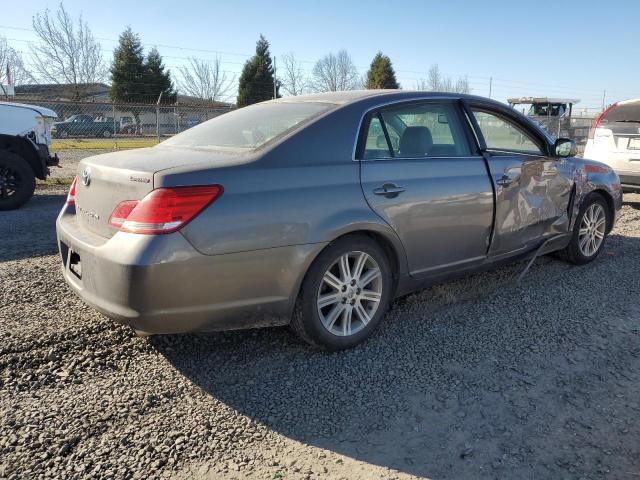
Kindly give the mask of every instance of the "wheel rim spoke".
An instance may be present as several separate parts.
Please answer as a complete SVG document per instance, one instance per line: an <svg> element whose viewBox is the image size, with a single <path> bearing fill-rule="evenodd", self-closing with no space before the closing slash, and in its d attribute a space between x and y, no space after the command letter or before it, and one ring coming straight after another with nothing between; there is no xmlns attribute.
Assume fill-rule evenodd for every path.
<svg viewBox="0 0 640 480"><path fill-rule="evenodd" d="M346 336L351 335L352 331L351 329L352 319L353 308L349 307L350 308L344 308L343 318L342 319L343 335Z"/></svg>
<svg viewBox="0 0 640 480"><path fill-rule="evenodd" d="M362 305L362 304L358 302L355 306L356 313L359 318L360 321L365 325L369 322L371 318L370 316Z"/></svg>
<svg viewBox="0 0 640 480"><path fill-rule="evenodd" d="M345 254L340 257L339 261L340 279L345 282L351 279L351 273L349 263L349 255Z"/></svg>
<svg viewBox="0 0 640 480"><path fill-rule="evenodd" d="M342 313L345 308L344 304L338 304L332 309L330 313L326 318L324 323L326 328L330 331L333 327L336 321Z"/></svg>
<svg viewBox="0 0 640 480"><path fill-rule="evenodd" d="M363 300L375 302L379 302L381 298L381 294L377 292L370 290L362 290L360 295L360 299Z"/></svg>
<svg viewBox="0 0 640 480"><path fill-rule="evenodd" d="M375 279L380 275L380 271L377 267L369 270L364 274L360 280L359 284L360 284L361 288L363 288L367 286Z"/></svg>
<svg viewBox="0 0 640 480"><path fill-rule="evenodd" d="M330 272L328 270L323 277L323 282L332 287L336 290L340 290L342 286L342 282Z"/></svg>
<svg viewBox="0 0 640 480"><path fill-rule="evenodd" d="M354 265L353 272L353 277L357 280L359 280L361 276L367 260L369 256L365 253L361 252L359 256L358 256Z"/></svg>
<svg viewBox="0 0 640 480"><path fill-rule="evenodd" d="M342 295L339 293L335 293L333 294L329 294L319 297L318 302L318 307L322 308L327 306L333 304L337 303L341 301Z"/></svg>

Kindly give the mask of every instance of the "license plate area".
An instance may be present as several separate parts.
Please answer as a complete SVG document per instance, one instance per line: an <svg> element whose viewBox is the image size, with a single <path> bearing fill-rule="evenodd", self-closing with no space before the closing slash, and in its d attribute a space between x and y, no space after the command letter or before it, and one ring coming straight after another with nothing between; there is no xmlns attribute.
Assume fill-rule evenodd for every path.
<svg viewBox="0 0 640 480"><path fill-rule="evenodd" d="M76 252L70 249L69 252L69 262L68 266L70 271L79 279L82 279L82 267L80 255Z"/></svg>
<svg viewBox="0 0 640 480"><path fill-rule="evenodd" d="M640 150L640 138L633 138L629 140L628 149L631 150Z"/></svg>

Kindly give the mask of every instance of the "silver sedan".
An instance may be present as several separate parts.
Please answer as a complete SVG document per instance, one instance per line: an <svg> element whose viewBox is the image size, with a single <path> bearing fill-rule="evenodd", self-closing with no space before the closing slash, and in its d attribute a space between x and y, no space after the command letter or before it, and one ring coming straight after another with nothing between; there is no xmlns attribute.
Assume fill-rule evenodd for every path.
<svg viewBox="0 0 640 480"><path fill-rule="evenodd" d="M503 104L475 96L399 91L355 91L279 99L236 110L194 127L152 148L111 153L84 159L56 225L64 277L73 290L102 313L143 333L170 333L289 324L308 343L330 349L350 347L370 336L393 299L429 284L503 263L555 251L566 260L580 265L598 258L622 204L619 177L607 165L574 157L575 145L570 139L552 139L529 120Z"/></svg>

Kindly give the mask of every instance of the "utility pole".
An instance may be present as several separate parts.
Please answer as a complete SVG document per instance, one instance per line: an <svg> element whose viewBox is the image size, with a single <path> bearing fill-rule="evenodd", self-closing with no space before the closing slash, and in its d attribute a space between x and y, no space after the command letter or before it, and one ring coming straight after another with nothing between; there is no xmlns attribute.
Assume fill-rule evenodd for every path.
<svg viewBox="0 0 640 480"><path fill-rule="evenodd" d="M277 76L276 61L276 57L275 55L273 60L274 70L273 80L274 78L273 98L276 99L277 97Z"/></svg>
<svg viewBox="0 0 640 480"><path fill-rule="evenodd" d="M489 93L488 97L491 98L492 94L492 77L490 77L489 86Z"/></svg>
<svg viewBox="0 0 640 480"><path fill-rule="evenodd" d="M159 119L160 111L159 107L161 100L163 92L161 91L156 104L156 126L157 142L160 143L160 130L159 123L160 125Z"/></svg>
<svg viewBox="0 0 640 480"><path fill-rule="evenodd" d="M604 90L603 93L602 106L602 110L604 110L605 106L606 90Z"/></svg>

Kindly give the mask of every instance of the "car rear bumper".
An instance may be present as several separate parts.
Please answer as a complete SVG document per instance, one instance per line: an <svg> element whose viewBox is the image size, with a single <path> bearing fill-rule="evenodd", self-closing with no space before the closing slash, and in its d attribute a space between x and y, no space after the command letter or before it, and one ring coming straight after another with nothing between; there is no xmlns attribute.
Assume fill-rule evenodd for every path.
<svg viewBox="0 0 640 480"><path fill-rule="evenodd" d="M176 333L196 331L221 330L285 324L289 322L303 273L324 244L303 245L210 256L201 254L179 233L151 236L119 232L109 239L91 233L76 226L75 215L62 211L56 223L58 244L62 260L62 272L67 283L83 300L107 316L118 322L148 333Z"/></svg>

